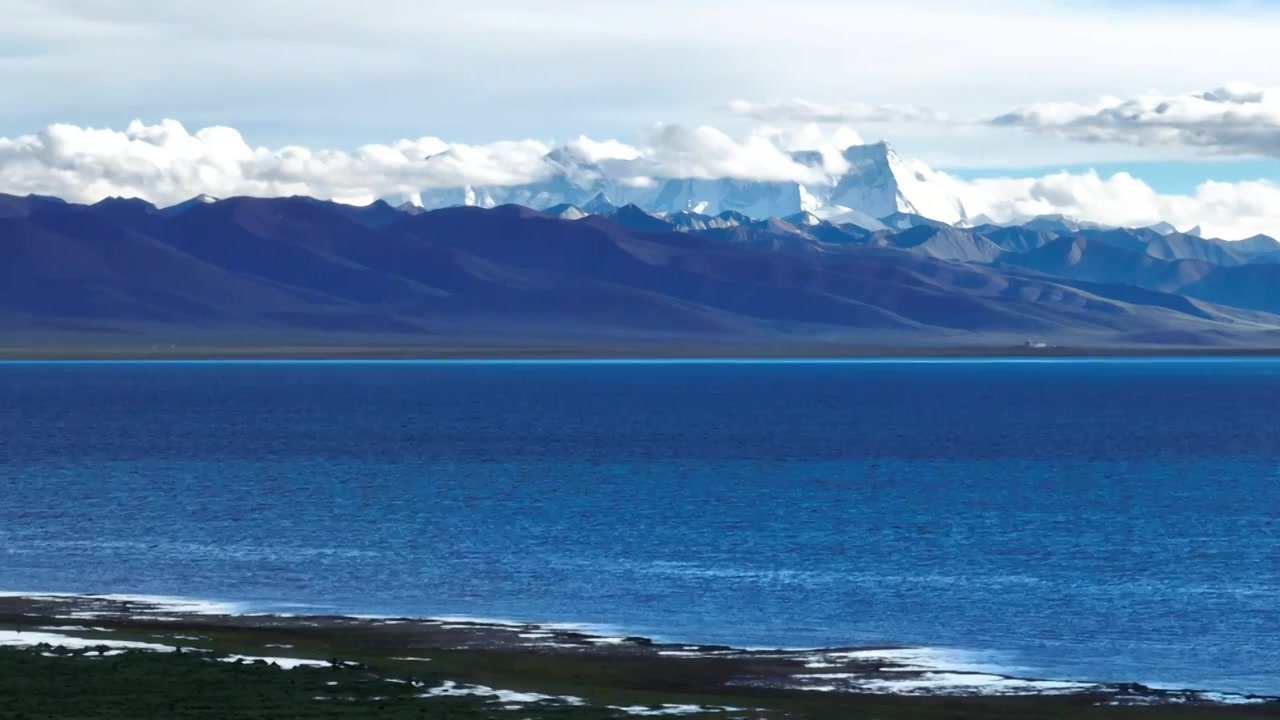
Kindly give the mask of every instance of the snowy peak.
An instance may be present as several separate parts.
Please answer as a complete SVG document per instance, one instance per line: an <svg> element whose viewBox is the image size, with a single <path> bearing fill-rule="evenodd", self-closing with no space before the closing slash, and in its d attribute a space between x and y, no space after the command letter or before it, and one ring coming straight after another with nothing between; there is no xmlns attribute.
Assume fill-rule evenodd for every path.
<svg viewBox="0 0 1280 720"><path fill-rule="evenodd" d="M567 220L577 220L587 217L591 214L572 204L566 203L562 203L544 210L545 213L554 217Z"/></svg>
<svg viewBox="0 0 1280 720"><path fill-rule="evenodd" d="M664 217L665 221L679 229L693 231L728 228L747 224L752 221L738 213L727 211L715 216L704 215L688 210L670 214Z"/></svg>
<svg viewBox="0 0 1280 720"><path fill-rule="evenodd" d="M685 211L711 216L730 211L758 219L811 213L823 218L843 213L870 226L869 220L901 213L923 216L949 224L963 222L966 216L960 201L948 189L946 179L920 163L903 161L886 142L850 146L841 153L846 172L831 172L824 154L816 149L790 152L793 162L817 172L809 182L714 178L651 177L652 165L628 164L642 161L613 160L603 164L591 162L572 147L556 148L543 157L549 173L537 182L501 187L464 187L428 191L387 199L394 205L410 202L431 208L461 205L492 207L502 204L517 204L537 209L570 204L589 214L606 214L623 205L634 204L650 214L669 215Z"/></svg>
<svg viewBox="0 0 1280 720"><path fill-rule="evenodd" d="M795 227L810 227L820 225L823 221L813 213L807 211L803 211L799 213L783 217L782 220Z"/></svg>
<svg viewBox="0 0 1280 720"><path fill-rule="evenodd" d="M602 192L597 194L588 201L581 205L581 210L589 214L604 214L618 208L609 198L605 193Z"/></svg>
<svg viewBox="0 0 1280 720"><path fill-rule="evenodd" d="M838 181L828 204L852 209L875 218L881 218L900 213L922 216L949 224L961 223L966 217L962 203L947 191L939 175L921 163L908 163L900 158L887 141L872 144L851 146L842 153L842 157L849 165L849 169Z"/></svg>
<svg viewBox="0 0 1280 720"><path fill-rule="evenodd" d="M192 198L174 205L161 209L160 213L164 215L173 216L182 214L195 207L216 203L219 199L203 193Z"/></svg>

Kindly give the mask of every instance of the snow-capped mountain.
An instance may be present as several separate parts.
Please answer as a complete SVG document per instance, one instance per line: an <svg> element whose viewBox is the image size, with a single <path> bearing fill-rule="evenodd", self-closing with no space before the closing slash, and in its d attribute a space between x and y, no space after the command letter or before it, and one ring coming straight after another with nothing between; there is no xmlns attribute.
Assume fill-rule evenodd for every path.
<svg viewBox="0 0 1280 720"><path fill-rule="evenodd" d="M395 206L406 202L429 209L464 205L488 207L511 203L539 209L572 205L591 215L631 203L650 213L669 215L686 211L712 216L728 211L755 218L784 217L805 213L875 229L884 227L875 219L898 214L919 215L950 224L965 222L965 208L939 175L921 163L903 161L887 143L849 146L841 155L845 171L837 174L823 171L824 157L817 151L795 152L791 158L822 176L818 182L760 181L733 179L656 178L640 180L613 177L603 166L584 160L568 148L556 149L543 158L552 171L544 181L505 187L464 187L429 191L386 199Z"/></svg>
<svg viewBox="0 0 1280 720"><path fill-rule="evenodd" d="M882 218L899 213L917 215L954 225L965 219L966 214L960 200L947 191L938 175L921 162L908 163L900 158L887 143L851 146L842 155L850 169L839 178L833 190L824 203L828 208L844 208L866 214L874 218Z"/></svg>
<svg viewBox="0 0 1280 720"><path fill-rule="evenodd" d="M979 227L985 225L1004 227L1019 227L1032 230L1051 232L1077 232L1093 230L1108 230L1123 229L1118 226L1088 221L1062 214L1043 214L1045 215L1017 217L1005 222L995 222L983 214L975 217L960 227ZM1195 237L1202 237L1202 231L1199 224L1184 232L1180 232L1177 227L1165 220L1140 228L1129 228L1149 230L1163 236L1179 234Z"/></svg>
<svg viewBox="0 0 1280 720"><path fill-rule="evenodd" d="M215 203L218 199L203 193L179 203L161 209L160 213L166 215L179 215L194 207Z"/></svg>

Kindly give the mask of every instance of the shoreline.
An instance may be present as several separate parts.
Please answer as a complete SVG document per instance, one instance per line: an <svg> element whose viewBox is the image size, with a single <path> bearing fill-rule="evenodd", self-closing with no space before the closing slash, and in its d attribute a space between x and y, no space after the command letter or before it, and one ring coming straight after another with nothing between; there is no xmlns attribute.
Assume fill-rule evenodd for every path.
<svg viewBox="0 0 1280 720"><path fill-rule="evenodd" d="M951 360L1043 359L1280 358L1280 347L1241 346L1237 347L1122 346L1038 347L986 345L964 346L902 346L813 345L653 344L522 346L446 345L314 345L202 344L156 347L46 344L23 346L0 346L0 362L123 361L311 360L316 361L396 360L407 361L559 360L600 361L688 360L719 361L810 360L814 361L869 360L888 361L922 359Z"/></svg>
<svg viewBox="0 0 1280 720"><path fill-rule="evenodd" d="M940 660L941 649L894 646L748 649L729 646L656 641L645 637L604 635L590 631L601 626L566 623L540 623L460 617L419 618L323 614L249 613L249 604L137 595L0 592L0 646L18 644L23 629L48 643L52 633L64 634L71 647L136 637L145 644L219 633L260 637L264 648L293 646L264 641L280 637L326 638L328 647L358 655L375 646L392 659L411 656L425 663L431 653L552 658L599 663L641 663L669 670L683 663L715 663L715 680L698 692L741 694L798 694L813 697L881 697L907 702L946 699L1084 702L1096 707L1163 707L1266 708L1280 714L1280 697L1194 689L1168 689L1127 682L1097 682L1018 677ZM316 658L277 657L281 664L318 662ZM265 649L247 657L263 657ZM130 650L129 640L119 650Z"/></svg>

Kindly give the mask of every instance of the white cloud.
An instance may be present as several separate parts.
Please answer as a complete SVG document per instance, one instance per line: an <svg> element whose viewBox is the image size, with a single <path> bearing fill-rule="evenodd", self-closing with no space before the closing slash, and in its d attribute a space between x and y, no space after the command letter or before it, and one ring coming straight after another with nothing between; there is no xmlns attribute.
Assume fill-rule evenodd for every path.
<svg viewBox="0 0 1280 720"><path fill-rule="evenodd" d="M843 151L850 146L864 144L865 140L856 130L849 126L812 123L797 125L788 125L781 127L763 126L753 131L758 135L769 138L771 142L789 153L810 152L818 152L822 159L822 170L831 175L840 175L848 170L848 163L842 156Z"/></svg>
<svg viewBox="0 0 1280 720"><path fill-rule="evenodd" d="M361 146L352 151L287 146L273 149L250 145L236 129L214 126L192 132L173 119L150 125L135 121L122 131L54 125L32 135L0 139L0 192L49 194L84 203L110 196L142 197L163 206L203 192L214 196L253 195L259 196L304 195L365 204L379 197L404 197L427 189L518 184L543 179L558 169L546 160L552 144L530 140L497 142L479 145L452 143L432 137ZM1280 185L1266 181L1202 184L1191 194L1161 194L1129 174L1060 173L1037 178L962 180L912 162L911 166L961 200L970 216L984 214L998 221L1057 213L1120 226L1142 226L1165 220L1184 230L1200 224L1207 234L1236 239L1260 233L1280 235ZM811 124L782 129L763 126L738 138L711 127L657 126L634 143L578 137L565 146L576 161L627 186L652 187L654 177L722 178L819 182L843 171L839 150L862 140L852 129ZM797 162L792 152L814 149L823 155L821 164Z"/></svg>
<svg viewBox="0 0 1280 720"><path fill-rule="evenodd" d="M122 131L55 124L35 134L0 139L0 192L50 194L85 203L116 195L141 197L160 204L175 203L201 192L216 196L301 194L352 202L369 202L379 197L412 195L418 191L465 186L508 186L541 180L560 169L546 159L553 146L536 140L502 141L478 145L453 143L432 137L361 146L353 151L315 149L294 145L273 149L250 145L235 128L215 126L190 132L178 121L165 120L151 126L136 120ZM582 136L564 146L577 162L597 166L619 181L638 186L651 177L708 178L814 181L825 171L794 161L785 143L807 138L828 143L835 139L857 139L840 129L832 133L760 131L737 139L715 128L662 125L643 135L639 147L616 140L598 141Z"/></svg>
<svg viewBox="0 0 1280 720"><path fill-rule="evenodd" d="M1094 172L1080 173L1058 173L1037 178L1008 178L965 181L949 179L971 215L985 214L997 223L1049 214L1061 214L1083 220L1124 227L1143 227L1165 220L1184 232L1199 224L1205 237L1241 239L1261 233L1280 237L1280 184L1265 180L1230 183L1212 181L1201 184L1191 194L1166 194L1157 192L1144 182L1126 173L1104 177Z"/></svg>
<svg viewBox="0 0 1280 720"><path fill-rule="evenodd" d="M133 117L180 117L194 126L230 125L269 144L351 147L366 138L430 135L473 143L494 137L562 137L581 130L595 137L630 137L636 127L674 118L690 118L740 97L857 100L881 106L929 105L959 117L984 117L1049 98L1083 101L1109 92L1130 98L1149 87L1211 87L1231 77L1248 77L1265 86L1280 86L1280 63L1273 62L1280 10L1268 2L1233 3L1230 11L1184 1L1084 2L1077 0L976 0L960 3L943 0L733 0L622 2L487 0L465 3L394 0L224 0L216 4L151 0L7 0L0 30L0 75L5 81L5 102L0 105L0 136L56 122L118 127ZM991 147L976 147L942 127L918 143L963 164L982 163ZM1036 136L1021 154L1033 166L1060 144Z"/></svg>
<svg viewBox="0 0 1280 720"><path fill-rule="evenodd" d="M1217 89L1193 94L1171 95L1153 92L1129 99L1109 97L1087 104L1069 102L1037 103L992 119L992 125L1017 128L1079 141L1125 143L1137 145L1182 145L1221 155L1251 155L1280 157L1280 88L1265 88L1246 83L1233 83Z"/></svg>
<svg viewBox="0 0 1280 720"><path fill-rule="evenodd" d="M577 159L588 164L595 164L611 160L617 160L630 161L639 159L642 154L638 148L617 140L596 141L585 136L580 137L566 144L565 148Z"/></svg>
<svg viewBox="0 0 1280 720"><path fill-rule="evenodd" d="M115 195L142 197L161 204L175 202L201 192L217 196L302 194L365 203L381 195L468 184L500 185L531 181L551 172L542 159L550 147L536 141L502 142L481 146L446 143L436 138L400 141L391 145L365 145L352 152L288 146L273 150L250 146L236 129L212 126L191 133L178 121L166 120L151 126L135 121L122 131L55 124L33 135L0 139L0 191L57 195L75 201L92 201Z"/></svg>
<svg viewBox="0 0 1280 720"><path fill-rule="evenodd" d="M796 161L787 149L782 148L773 132L753 132L740 142L714 127L700 126L691 128L678 125L659 125L644 137L645 148L633 174L655 177L710 179L727 178L754 180L817 182L826 174L821 167L816 168Z"/></svg>
<svg viewBox="0 0 1280 720"><path fill-rule="evenodd" d="M727 104L727 109L732 113L768 123L817 123L840 124L883 123L910 123L939 124L952 122L946 114L912 106L878 105L863 103L824 104L798 98L762 102L735 100Z"/></svg>

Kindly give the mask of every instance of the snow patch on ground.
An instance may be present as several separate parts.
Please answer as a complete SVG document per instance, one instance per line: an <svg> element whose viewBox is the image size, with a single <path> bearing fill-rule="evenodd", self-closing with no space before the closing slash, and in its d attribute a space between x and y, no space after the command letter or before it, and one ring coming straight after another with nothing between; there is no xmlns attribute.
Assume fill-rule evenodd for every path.
<svg viewBox="0 0 1280 720"><path fill-rule="evenodd" d="M259 661L274 665L286 670L304 667L330 667L330 662L310 659L275 657L232 655L225 658L218 658L223 662L241 662L253 663Z"/></svg>
<svg viewBox="0 0 1280 720"><path fill-rule="evenodd" d="M70 649L93 649L104 647L115 650L143 650L161 652L172 652L174 647L152 643L133 641L82 638L46 632L29 632L0 630L0 646L17 647L34 647L42 644Z"/></svg>
<svg viewBox="0 0 1280 720"><path fill-rule="evenodd" d="M608 709L634 716L673 716L722 712L746 712L746 709L721 706L675 705L669 704L655 707L637 706L609 706Z"/></svg>
<svg viewBox="0 0 1280 720"><path fill-rule="evenodd" d="M426 690L424 697L473 696L490 698L492 702L498 702L506 705L517 704L552 703L574 706L586 705L586 701L580 698L569 696L554 696L537 693L524 693L506 690L501 690L483 686L462 686L452 681L446 681L440 686Z"/></svg>

